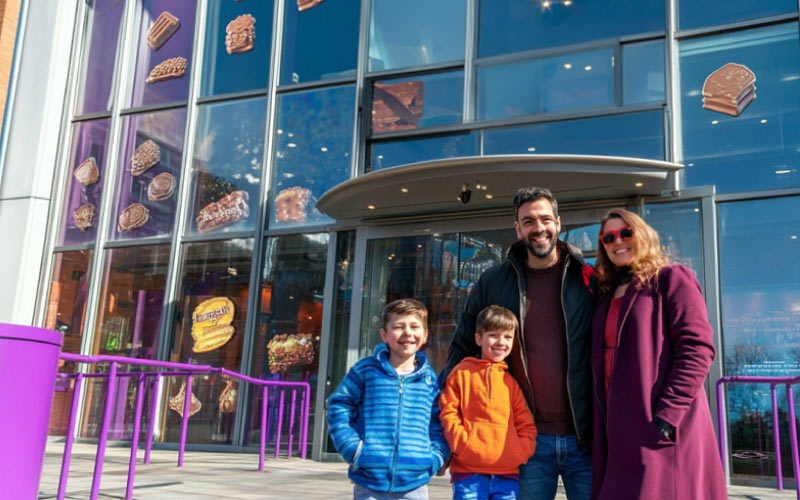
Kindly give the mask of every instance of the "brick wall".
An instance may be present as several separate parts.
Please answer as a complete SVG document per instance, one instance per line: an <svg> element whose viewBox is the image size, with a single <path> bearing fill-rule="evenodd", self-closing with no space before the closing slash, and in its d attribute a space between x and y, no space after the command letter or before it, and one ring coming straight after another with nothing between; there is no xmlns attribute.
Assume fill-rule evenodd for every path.
<svg viewBox="0 0 800 500"><path fill-rule="evenodd" d="M4 116L9 84L9 79L13 58L18 23L20 11L21 0L0 0L0 119Z"/></svg>

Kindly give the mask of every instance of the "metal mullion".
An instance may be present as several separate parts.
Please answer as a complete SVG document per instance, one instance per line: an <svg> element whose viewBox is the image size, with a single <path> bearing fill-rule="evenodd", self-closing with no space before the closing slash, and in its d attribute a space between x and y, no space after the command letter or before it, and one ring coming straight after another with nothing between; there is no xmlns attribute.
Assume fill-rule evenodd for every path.
<svg viewBox="0 0 800 500"><path fill-rule="evenodd" d="M512 63L538 59L544 59L557 56L587 52L604 49L612 48L620 43L620 37L595 40L571 45L563 46L550 47L539 49L533 49L524 51L498 55L475 59L475 65L481 67L485 67L509 64Z"/></svg>
<svg viewBox="0 0 800 500"><path fill-rule="evenodd" d="M354 178L365 172L366 164L367 140L370 128L367 123L371 116L371 103L366 101L372 97L371 88L365 91L368 60L369 34L371 0L362 0L359 24L359 40L357 62L356 89L354 107L354 129L352 147L352 155L350 178Z"/></svg>
<svg viewBox="0 0 800 500"><path fill-rule="evenodd" d="M115 240L107 240L103 247L105 249L111 249L126 248L147 246L163 244L170 244L170 238L162 236L160 237L149 237L133 239Z"/></svg>
<svg viewBox="0 0 800 500"><path fill-rule="evenodd" d="M104 112L100 112L88 114L81 115L77 115L72 118L72 123L76 123L106 118L111 118L113 114L109 111ZM70 76L70 82L74 84L76 77Z"/></svg>
<svg viewBox="0 0 800 500"><path fill-rule="evenodd" d="M796 196L800 195L800 188L781 188L783 189L762 190L738 193L718 194L716 196L716 201L721 202L747 201L767 198L771 199Z"/></svg>
<svg viewBox="0 0 800 500"><path fill-rule="evenodd" d="M89 244L68 245L60 246L56 246L52 249L50 253L64 253L77 251L94 250L94 243ZM45 272L41 274L46 274ZM41 324L40 322L36 324Z"/></svg>
<svg viewBox="0 0 800 500"><path fill-rule="evenodd" d="M792 13L783 14L767 17L748 20L721 25L683 30L675 30L675 38L681 40L719 34L748 29L786 23L792 21L797 21L800 16L797 11Z"/></svg>
<svg viewBox="0 0 800 500"><path fill-rule="evenodd" d="M665 78L667 106L668 111L665 115L665 130L668 134L669 141L665 141L666 154L665 158L671 161L683 162L681 119L681 108L679 58L678 42L676 38L678 9L678 0L668 0L667 20L668 24L667 35L665 42ZM682 180L682 172L668 173L672 181L671 186L671 192L680 192Z"/></svg>
<svg viewBox="0 0 800 500"><path fill-rule="evenodd" d="M338 78L334 78L315 80L314 81L291 84L279 85L276 91L281 94L327 87L335 86L339 86L344 84L353 83L357 80L353 77L340 77ZM280 0L276 0L277 4ZM281 71L279 67L277 71Z"/></svg>
<svg viewBox="0 0 800 500"><path fill-rule="evenodd" d="M253 250L248 301L248 313L243 334L241 359L239 368L241 373L250 374L253 366L253 347L257 334L260 303L261 271L264 265L264 229L269 213L269 198L273 160L272 149L275 124L276 94L280 73L280 60L283 29L283 1L275 0L273 7L273 27L270 60L270 72L268 80L266 106L265 137L262 155L261 190L259 207L254 221L255 229L252 233L253 241ZM234 445L243 446L247 438L249 417L250 413L247 409L252 396L252 386L248 385L245 390L239 387L239 397L237 402L232 441Z"/></svg>
<svg viewBox="0 0 800 500"><path fill-rule="evenodd" d="M475 61L478 55L478 30L479 4L478 0L466 0L465 54L463 70L463 98L462 123L468 123L475 121L476 96L477 94Z"/></svg>
<svg viewBox="0 0 800 500"><path fill-rule="evenodd" d="M380 80L400 78L408 76L425 74L438 73L462 69L463 67L463 61L458 60L456 61L449 61L441 63L404 67L365 73L365 78L371 80Z"/></svg>
<svg viewBox="0 0 800 500"><path fill-rule="evenodd" d="M197 98L196 101L197 104L204 104L219 103L249 98L266 97L268 96L268 88L263 88L261 89L249 90L215 95L211 95Z"/></svg>
<svg viewBox="0 0 800 500"><path fill-rule="evenodd" d="M248 231L242 231L224 232L216 234L189 234L182 236L181 242L185 244L188 243L197 243L214 242L222 240L243 239L255 237L253 229Z"/></svg>
<svg viewBox="0 0 800 500"><path fill-rule="evenodd" d="M617 107L623 107L623 84L622 67L623 63L622 52L622 43L617 43L612 50L612 56L614 59L613 71L614 85L614 102Z"/></svg>
<svg viewBox="0 0 800 500"><path fill-rule="evenodd" d="M149 113L174 109L178 109L186 107L189 103L186 101L175 101L171 102L154 104L136 107L130 107L119 110L119 114L123 116L129 115ZM194 68L191 72L194 73Z"/></svg>

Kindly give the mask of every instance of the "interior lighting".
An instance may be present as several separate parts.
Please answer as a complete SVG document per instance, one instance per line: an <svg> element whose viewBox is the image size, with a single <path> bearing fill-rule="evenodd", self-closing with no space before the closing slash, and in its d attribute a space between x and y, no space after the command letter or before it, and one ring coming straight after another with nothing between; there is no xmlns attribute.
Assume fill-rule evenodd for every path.
<svg viewBox="0 0 800 500"><path fill-rule="evenodd" d="M283 134L283 130L282 129L278 129L277 132L279 135L282 134Z"/></svg>
<svg viewBox="0 0 800 500"><path fill-rule="evenodd" d="M401 188L401 192L404 193L408 193L408 189L406 188Z"/></svg>
<svg viewBox="0 0 800 500"><path fill-rule="evenodd" d="M695 213L699 213L700 211L700 209L699 208L695 208L693 209Z"/></svg>
<svg viewBox="0 0 800 500"><path fill-rule="evenodd" d="M584 68L585 71L590 71L592 70L592 66L590 65L586 65Z"/></svg>
<svg viewBox="0 0 800 500"><path fill-rule="evenodd" d="M542 3L542 8L545 9L549 9L551 6L551 1L549 0L543 0Z"/></svg>
<svg viewBox="0 0 800 500"><path fill-rule="evenodd" d="M328 148L326 147L322 147L320 148L322 152L327 152L328 150Z"/></svg>
<svg viewBox="0 0 800 500"><path fill-rule="evenodd" d="M295 148L297 145L294 143L289 143L286 145L290 148Z"/></svg>
<svg viewBox="0 0 800 500"><path fill-rule="evenodd" d="M369 205L366 207L370 210L374 210L375 208L375 206L373 205Z"/></svg>
<svg viewBox="0 0 800 500"><path fill-rule="evenodd" d="M527 150L529 152L535 152L536 150L536 148L534 147L528 147Z"/></svg>
<svg viewBox="0 0 800 500"><path fill-rule="evenodd" d="M640 188L643 187L643 182L637 182L634 184L636 188Z"/></svg>
<svg viewBox="0 0 800 500"><path fill-rule="evenodd" d="M799 239L798 238L798 236L796 235L792 235L791 234L790 239L795 240Z"/></svg>
<svg viewBox="0 0 800 500"><path fill-rule="evenodd" d="M774 172L778 175L787 174L787 173L791 173L791 170L787 169L782 169L784 170L777 170Z"/></svg>
<svg viewBox="0 0 800 500"><path fill-rule="evenodd" d="M293 137L294 135L293 133L289 132L288 135L289 137Z"/></svg>
<svg viewBox="0 0 800 500"><path fill-rule="evenodd" d="M572 4L572 0L564 0L563 4L566 6L570 6Z"/></svg>
<svg viewBox="0 0 800 500"><path fill-rule="evenodd" d="M714 120L710 122L712 123L710 124L715 125L719 123L719 121L718 120Z"/></svg>
<svg viewBox="0 0 800 500"><path fill-rule="evenodd" d="M570 63L566 63L563 65L565 69L570 69L572 68L572 64Z"/></svg>
<svg viewBox="0 0 800 500"><path fill-rule="evenodd" d="M762 119L761 118L760 123L764 124L767 123L767 119Z"/></svg>
<svg viewBox="0 0 800 500"><path fill-rule="evenodd" d="M488 193L485 195L486 199L490 199L489 200L493 199L493 195Z"/></svg>

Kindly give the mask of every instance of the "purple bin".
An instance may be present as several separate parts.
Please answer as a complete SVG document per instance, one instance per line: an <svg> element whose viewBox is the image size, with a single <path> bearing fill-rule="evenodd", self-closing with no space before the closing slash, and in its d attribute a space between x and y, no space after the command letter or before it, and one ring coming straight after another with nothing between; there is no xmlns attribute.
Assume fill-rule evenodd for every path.
<svg viewBox="0 0 800 500"><path fill-rule="evenodd" d="M0 323L0 414L0 486L2 498L21 500L34 500L38 498L38 491L45 450L50 413L62 337L59 332L33 327Z"/></svg>

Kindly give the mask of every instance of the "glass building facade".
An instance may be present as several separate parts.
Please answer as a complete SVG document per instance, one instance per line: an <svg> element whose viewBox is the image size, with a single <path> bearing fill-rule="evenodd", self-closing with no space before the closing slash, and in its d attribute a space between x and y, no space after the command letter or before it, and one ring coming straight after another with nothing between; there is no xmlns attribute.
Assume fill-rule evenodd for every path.
<svg viewBox="0 0 800 500"><path fill-rule="evenodd" d="M257 377L311 382L312 456L322 459L334 451L325 434L324 401L351 365L377 344L381 308L390 300L413 295L430 307L428 356L439 370L468 292L482 271L501 261L514 236L508 211L432 213L427 217L355 222L337 220L317 209L315 203L334 186L364 176L425 161L501 155L578 154L661 160L683 164L682 171L670 175L662 195L615 198L596 193L562 208L563 238L595 257L599 216L610 206L626 206L641 213L660 232L665 253L694 269L702 285L719 345L708 388L722 375L800 375L800 33L797 1L579 0L242 0L97 0L81 3L76 21L61 150L52 197L59 208L51 219L39 314L44 326L63 331L65 352L119 355L221 366ZM725 393L733 478L768 478L776 475L769 390L739 386ZM191 389L203 406L189 421L189 444L206 450L258 447L261 395L241 390L235 412L222 411L217 403L226 380L197 376ZM217 350L194 353L191 316L200 303L221 296L234 303L233 337ZM312 334L315 359L287 367L271 364L268 343L274 336ZM85 387L79 436L95 437L105 389L99 382ZM179 439L180 417L166 408L168 398L181 390L177 383L162 388L158 439L168 443ZM131 387L121 383L111 436L129 439L132 427ZM56 394L50 432L63 432L71 396L68 391ZM171 34L152 28L166 11L180 22ZM732 70L743 76L741 87L720 90L719 80ZM789 457L788 431L782 430L783 457ZM787 405L782 402L780 422L788 426ZM791 460L785 459L783 475L792 476Z"/></svg>

